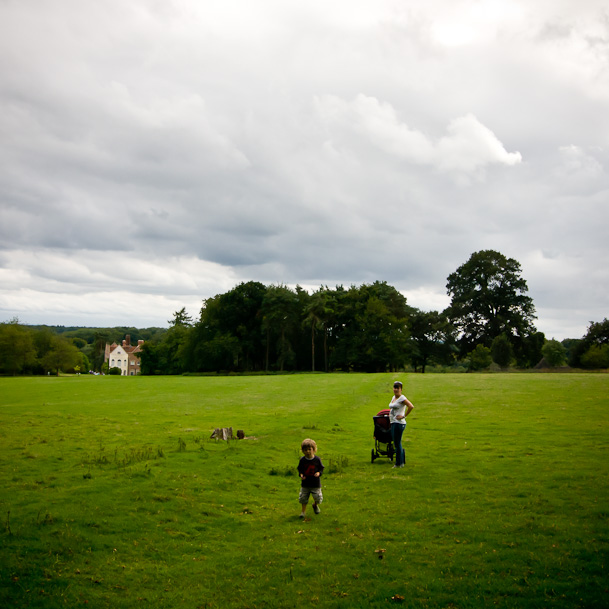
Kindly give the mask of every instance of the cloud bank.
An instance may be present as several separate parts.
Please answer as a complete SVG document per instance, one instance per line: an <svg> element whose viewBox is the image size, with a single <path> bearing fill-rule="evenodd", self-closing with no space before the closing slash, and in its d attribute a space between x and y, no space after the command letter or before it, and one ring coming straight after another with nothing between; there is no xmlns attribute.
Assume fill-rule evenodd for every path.
<svg viewBox="0 0 609 609"><path fill-rule="evenodd" d="M410 304L429 311L446 307L445 279L475 251L492 248L520 262L538 313L537 327L550 338L581 337L590 321L602 320L609 312L606 229L608 212L609 11L601 1L553 2L433 0L408 6L392 1L293 4L268 0L257 3L135 0L129 3L66 0L59 5L4 2L0 11L0 320L69 325L163 325L183 306L196 317L203 300L247 280L316 287L386 280L404 293Z"/></svg>

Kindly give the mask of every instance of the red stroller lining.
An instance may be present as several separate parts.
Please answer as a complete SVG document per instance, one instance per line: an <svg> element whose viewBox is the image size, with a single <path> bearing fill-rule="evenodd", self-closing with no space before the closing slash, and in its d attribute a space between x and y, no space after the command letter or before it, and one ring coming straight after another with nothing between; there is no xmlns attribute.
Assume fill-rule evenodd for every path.
<svg viewBox="0 0 609 609"><path fill-rule="evenodd" d="M389 415L390 409L383 409L373 416L375 446L372 450L371 457L372 464L379 456L386 456L392 461L396 452L392 441Z"/></svg>

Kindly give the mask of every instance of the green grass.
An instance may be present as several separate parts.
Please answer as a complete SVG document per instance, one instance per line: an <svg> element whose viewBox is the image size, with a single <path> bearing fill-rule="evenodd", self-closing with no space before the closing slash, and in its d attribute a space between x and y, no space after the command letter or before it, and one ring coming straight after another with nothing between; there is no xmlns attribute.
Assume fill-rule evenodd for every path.
<svg viewBox="0 0 609 609"><path fill-rule="evenodd" d="M3 378L0 388L0 607L165 607L169 608L358 607L602 607L608 598L609 498L609 376L596 374L401 375L406 395L416 404L405 433L407 468L395 471L386 457L371 463L372 416L389 402L394 375L314 375L259 377L129 377ZM322 513L299 521L297 463L303 438L314 437L326 467ZM214 427L244 429L247 439L228 443L208 439Z"/></svg>

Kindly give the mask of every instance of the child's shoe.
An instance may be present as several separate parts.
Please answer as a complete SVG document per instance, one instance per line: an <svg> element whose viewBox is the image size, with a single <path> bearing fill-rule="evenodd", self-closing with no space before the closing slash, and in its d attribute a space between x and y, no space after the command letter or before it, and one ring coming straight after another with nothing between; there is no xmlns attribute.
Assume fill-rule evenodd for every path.
<svg viewBox="0 0 609 609"><path fill-rule="evenodd" d="M313 506L313 510L315 514L319 514L320 513L320 509L319 505L315 504Z"/></svg>
<svg viewBox="0 0 609 609"><path fill-rule="evenodd" d="M305 515L302 511L299 515L300 520L301 519L304 519L305 517Z"/></svg>

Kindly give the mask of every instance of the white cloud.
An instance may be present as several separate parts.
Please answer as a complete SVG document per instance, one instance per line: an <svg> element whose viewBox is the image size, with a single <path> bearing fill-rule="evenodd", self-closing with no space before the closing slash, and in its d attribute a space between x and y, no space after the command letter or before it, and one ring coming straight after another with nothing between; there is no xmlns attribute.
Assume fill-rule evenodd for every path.
<svg viewBox="0 0 609 609"><path fill-rule="evenodd" d="M335 127L341 128L336 136L345 141L350 131L364 137L373 145L387 153L398 157L408 162L432 166L442 171L469 174L474 174L480 169L492 164L514 165L521 162L523 156L518 152L509 153L490 129L480 123L474 115L470 114L451 120L446 129L447 134L435 141L430 136L410 127L399 119L395 110L390 104L381 102L375 98L359 94L350 103L335 96L324 96L316 99L316 107L333 135Z"/></svg>
<svg viewBox="0 0 609 609"><path fill-rule="evenodd" d="M443 169L468 173L472 173L481 168L494 163L511 166L521 162L523 156L518 152L508 153L504 147L491 130L480 123L475 116L470 114L452 120L447 129L448 135L441 138L437 146L438 165Z"/></svg>
<svg viewBox="0 0 609 609"><path fill-rule="evenodd" d="M562 161L561 167L557 170L557 174L564 175L565 173L583 179L593 179L598 177L604 173L601 163L593 156L585 152L581 147L574 145L560 147L559 151Z"/></svg>
<svg viewBox="0 0 609 609"><path fill-rule="evenodd" d="M479 249L493 248L520 261L540 313L539 328L559 337L584 329L590 320L607 316L606 236L609 150L608 77L609 37L606 3L600 1L436 0L405 5L394 0L288 3L277 0L215 2L136 0L130 2L67 0L61 3L0 2L0 315L34 322L97 323L95 314L115 325L129 317L134 325L162 325L183 305L196 316L202 299L226 291L243 279L317 286L388 280L421 309L444 308L446 277Z"/></svg>
<svg viewBox="0 0 609 609"><path fill-rule="evenodd" d="M477 2L455 3L444 10L438 19L434 21L431 27L432 39L439 44L449 47L456 47L471 44L477 44L492 41L503 28L521 25L525 12L524 8L520 3L509 0L483 0Z"/></svg>

